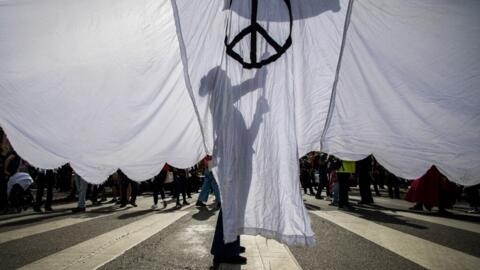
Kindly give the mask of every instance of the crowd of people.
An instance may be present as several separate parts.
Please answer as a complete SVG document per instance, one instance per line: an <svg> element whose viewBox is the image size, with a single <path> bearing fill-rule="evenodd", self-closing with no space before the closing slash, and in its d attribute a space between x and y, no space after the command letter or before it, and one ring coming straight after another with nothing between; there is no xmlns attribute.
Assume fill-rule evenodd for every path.
<svg viewBox="0 0 480 270"><path fill-rule="evenodd" d="M352 187L358 187L360 194L360 200L357 204L374 204L374 196L382 196L380 190L388 190L388 195L391 199L404 199L415 204L409 210L420 211L431 211L433 207L437 207L440 214L446 213L446 209L451 208L457 199L464 198L469 204L471 209L465 210L469 213L480 213L480 206L479 185L464 187L449 181L434 165L419 179L410 180L399 178L386 169L371 155L359 161L340 160L334 156L318 152L312 152L300 158L300 181L305 194L313 196L318 199L325 199L331 201L330 205L341 208L350 207L349 192ZM400 189L408 190L405 195L401 198ZM325 189L325 196L321 195Z"/></svg>
<svg viewBox="0 0 480 270"><path fill-rule="evenodd" d="M86 201L90 200L94 206L103 203L109 203L118 204L120 209L129 205L137 208L136 199L138 194L153 191L153 200L152 209L157 209L160 195L162 208L167 208L167 193L178 209L191 203L187 200L192 198L192 193L202 191L195 206L204 207L210 192L214 193L217 203L216 208L220 207L219 191L211 170L211 158L206 158L191 168L186 169L174 167L167 164L160 170L159 174L148 181L139 183L130 179L119 169L103 183L98 185L89 184L80 176L76 174L68 164L53 170L48 170L35 168L22 159L11 146L2 130L0 129L0 213L20 212L30 207L37 212L48 212L53 211L54 191L67 195L56 199L65 202L77 201L77 206L71 211L76 212L85 212ZM107 201L107 195L112 199Z"/></svg>

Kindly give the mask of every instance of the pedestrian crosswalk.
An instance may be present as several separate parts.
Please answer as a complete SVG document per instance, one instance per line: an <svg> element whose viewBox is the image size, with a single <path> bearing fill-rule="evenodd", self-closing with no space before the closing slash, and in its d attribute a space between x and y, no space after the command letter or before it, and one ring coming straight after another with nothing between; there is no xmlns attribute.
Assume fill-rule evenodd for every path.
<svg viewBox="0 0 480 270"><path fill-rule="evenodd" d="M120 210L116 207L112 207L105 211L100 207L92 207L84 214L72 214L58 210L53 213L36 214L28 213L0 220L0 269L129 269L133 268L150 269L208 269L211 265L211 256L209 250L217 212L213 208L201 209L194 207L195 197L190 200L191 204L178 209L173 206L155 211L150 209L152 200L151 196L142 196L137 199L138 206ZM344 231L337 237L343 237L348 234L360 236L357 241L369 242L394 255L412 262L420 268L435 269L480 269L480 253L474 250L480 250L480 225L475 218L468 221L457 219L416 213L406 211L408 204L398 200L392 202L391 207L368 208L357 211L340 211L335 208L329 207L327 202L306 197L304 201L311 206L310 214ZM313 258L302 256L305 251L320 250L316 256L321 256L321 245L339 245L340 241L329 244L318 240L318 247L305 247L298 251L275 241L258 236L241 236L241 242L247 251L242 255L248 258L248 264L240 266L221 265L219 269L277 269L281 270L310 269L322 269L331 258L322 258L323 265L315 264ZM40 250L50 243L46 240L32 243L30 239L46 239L56 231L62 230L61 236L67 238L79 233L78 226L93 226L122 218L122 223L98 234L71 244L58 250L50 247L48 253L32 260L21 260L32 254L22 253L21 249L11 252L5 249L25 245L34 245L39 248L27 250ZM445 241L436 241L432 238L422 237L422 233L413 233L409 230L437 229L429 223L449 229L471 239L468 245L477 245L462 249ZM400 218L410 220L412 224L424 224L405 230L380 222L368 216L370 212L384 215L391 218ZM320 226L314 229L317 238L325 239L322 234L328 233ZM153 249L166 246L170 248L180 247L170 252L164 250L157 252ZM347 266L348 262L336 267L333 261L333 268L359 268L355 265ZM347 245L366 246L359 242L351 242ZM372 260L383 256L380 254L372 255ZM378 203L389 204L388 198ZM440 238L446 231L438 232ZM178 245L186 241L187 245ZM399 270L404 268L398 264Z"/></svg>
<svg viewBox="0 0 480 270"><path fill-rule="evenodd" d="M150 237L174 222L186 214L187 212L183 211L179 211L158 215L151 215L122 227L56 253L21 268L25 270L29 269L33 270L52 269L96 269L120 255L127 250Z"/></svg>
<svg viewBox="0 0 480 270"><path fill-rule="evenodd" d="M340 211L315 211L311 213L319 216L380 246L391 251L428 269L443 269L447 270L454 269L477 269L480 265L480 258L422 239L390 228Z"/></svg>

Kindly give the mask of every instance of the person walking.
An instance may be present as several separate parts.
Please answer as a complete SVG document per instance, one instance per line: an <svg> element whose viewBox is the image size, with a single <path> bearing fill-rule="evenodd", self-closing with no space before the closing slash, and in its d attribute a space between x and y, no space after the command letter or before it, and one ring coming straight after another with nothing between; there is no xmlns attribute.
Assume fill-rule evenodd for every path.
<svg viewBox="0 0 480 270"><path fill-rule="evenodd" d="M77 173L73 172L72 176L74 179L76 187L78 192L78 196L77 207L71 210L75 213L80 212L85 212L86 210L85 204L86 202L86 196L88 185L88 183L80 176Z"/></svg>
<svg viewBox="0 0 480 270"><path fill-rule="evenodd" d="M158 205L158 194L160 193L162 201L163 207L163 208L167 208L167 203L165 199L164 184L169 168L168 164L165 164L164 166L158 175L153 178L153 204L151 208L154 210L158 208L157 203Z"/></svg>
<svg viewBox="0 0 480 270"><path fill-rule="evenodd" d="M53 197L53 188L55 180L55 174L53 170L39 169L36 178L37 189L36 194L36 201L33 210L36 212L42 212L41 206L45 203L45 211L53 211L52 206L51 208ZM43 197L45 186L47 189L46 199L43 203Z"/></svg>
<svg viewBox="0 0 480 270"><path fill-rule="evenodd" d="M197 201L196 206L202 207L206 207L205 201L206 203L208 200L208 196L211 190L213 190L216 202L216 209L220 208L220 194L219 189L213 174L211 170L213 166L212 156L208 156L203 159L204 175L204 181Z"/></svg>
<svg viewBox="0 0 480 270"><path fill-rule="evenodd" d="M370 204L374 203L370 186L371 186L371 163L372 165L371 155L363 159L356 162L356 170L358 178L361 200L358 204Z"/></svg>
<svg viewBox="0 0 480 270"><path fill-rule="evenodd" d="M132 205L133 207L137 207L136 200L136 198L138 194L139 184L136 182L130 179L120 170L117 171L121 187L121 197L120 202L121 200L120 208L122 208L126 206L128 201L128 203ZM128 193L127 195L128 185L131 185L131 191L130 200L128 200Z"/></svg>

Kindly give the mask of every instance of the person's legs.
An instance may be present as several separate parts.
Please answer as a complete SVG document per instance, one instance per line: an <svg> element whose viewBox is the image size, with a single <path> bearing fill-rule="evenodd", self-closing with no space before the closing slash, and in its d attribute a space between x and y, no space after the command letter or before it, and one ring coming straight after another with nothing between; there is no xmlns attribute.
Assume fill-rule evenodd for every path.
<svg viewBox="0 0 480 270"><path fill-rule="evenodd" d="M323 184L321 179L319 179L319 184L318 182L317 190L315 196L318 199L322 198L321 194L323 189Z"/></svg>
<svg viewBox="0 0 480 270"><path fill-rule="evenodd" d="M211 184L215 198L215 199L217 203L217 208L220 208L220 204L221 200L219 188L217 183L215 179L213 178L211 182Z"/></svg>
<svg viewBox="0 0 480 270"><path fill-rule="evenodd" d="M331 192L332 201L331 202L329 205L334 206L338 206L339 200L339 184L340 183L336 182L331 186L333 186Z"/></svg>
<svg viewBox="0 0 480 270"><path fill-rule="evenodd" d="M152 182L153 192L153 204L152 208L156 208L156 206L158 202L159 184L159 182L158 178L155 177Z"/></svg>
<svg viewBox="0 0 480 270"><path fill-rule="evenodd" d="M41 211L40 207L42 206L43 202L44 186L45 188L46 176L41 172L39 172L39 174L37 178L37 189L36 193L35 206L33 207L34 211L39 212Z"/></svg>
<svg viewBox="0 0 480 270"><path fill-rule="evenodd" d="M53 197L53 190L55 182L55 177L53 171L50 170L47 174L46 184L47 192L46 196L47 194L45 205L45 210L50 211L52 210L51 205L52 205Z"/></svg>
<svg viewBox="0 0 480 270"><path fill-rule="evenodd" d="M349 206L348 195L349 184L348 182L350 175L351 174L345 173L338 173L338 178L339 198L339 202L338 204L340 208Z"/></svg>
<svg viewBox="0 0 480 270"><path fill-rule="evenodd" d="M129 183L129 180L122 177L122 178L120 181L120 199L121 207L122 207L126 206L128 198L128 196L127 191Z"/></svg>
<svg viewBox="0 0 480 270"><path fill-rule="evenodd" d="M361 199L361 203L373 203L373 199L370 187L370 177L367 175L359 175L359 184Z"/></svg>
<svg viewBox="0 0 480 270"><path fill-rule="evenodd" d="M372 178L372 182L376 196L381 196L380 192L379 191L378 184L378 180L376 178Z"/></svg>
<svg viewBox="0 0 480 270"><path fill-rule="evenodd" d="M183 201L183 205L189 205L189 204L186 199L187 195L186 197L187 182L186 178L182 177L178 180L180 180L180 188L182 195Z"/></svg>
<svg viewBox="0 0 480 270"><path fill-rule="evenodd" d="M20 185L16 184L12 187L12 188L9 195L9 199L11 206L15 208L18 213L21 212L23 203L23 189Z"/></svg>
<svg viewBox="0 0 480 270"><path fill-rule="evenodd" d="M234 242L229 243L225 243L223 239L223 227L222 212L220 209L219 213L216 226L213 240L211 249L211 253L214 257L214 266L222 263L245 264L247 260L245 257L239 256L240 252L240 239L239 235Z"/></svg>
<svg viewBox="0 0 480 270"><path fill-rule="evenodd" d="M159 192L162 200L165 201L166 196L165 195L164 184L164 180L160 180L162 181L159 181L158 186Z"/></svg>
<svg viewBox="0 0 480 270"><path fill-rule="evenodd" d="M173 183L174 187L174 198L176 201L176 206L181 206L180 201L180 196L181 188L180 179L176 178L175 178Z"/></svg>
<svg viewBox="0 0 480 270"><path fill-rule="evenodd" d="M76 176L76 180L78 192L78 199L77 208L80 209L85 209L86 199L88 184L88 183L79 176Z"/></svg>
<svg viewBox="0 0 480 270"><path fill-rule="evenodd" d="M207 201L210 190L212 180L210 176L206 175L205 176L201 189L200 193L198 197L198 202L202 202L202 203Z"/></svg>
<svg viewBox="0 0 480 270"><path fill-rule="evenodd" d="M93 205L99 204L98 203L99 186L100 185L93 185L92 189L91 200Z"/></svg>
<svg viewBox="0 0 480 270"><path fill-rule="evenodd" d="M136 200L137 194L138 196L139 188L139 183L135 181L131 180L130 179L131 187L131 195L130 200L129 202L132 206L137 207Z"/></svg>
<svg viewBox="0 0 480 270"><path fill-rule="evenodd" d="M2 172L0 172L0 209L5 210L8 208L8 204L7 189L7 178L6 180Z"/></svg>

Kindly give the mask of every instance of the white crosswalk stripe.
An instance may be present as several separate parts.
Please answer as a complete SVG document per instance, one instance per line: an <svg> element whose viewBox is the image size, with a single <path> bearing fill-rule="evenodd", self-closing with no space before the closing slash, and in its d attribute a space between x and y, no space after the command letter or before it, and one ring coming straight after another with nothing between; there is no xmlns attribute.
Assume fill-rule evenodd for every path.
<svg viewBox="0 0 480 270"><path fill-rule="evenodd" d="M288 247L276 241L259 236L255 236L241 235L241 244L246 248L246 252L244 255L248 261L248 265L242 265L240 269L265 269L288 270L301 270L300 266L294 257L289 251ZM232 269L232 267L226 265L219 268L221 269Z"/></svg>
<svg viewBox="0 0 480 270"><path fill-rule="evenodd" d="M10 241L14 240L19 239L33 235L46 232L68 226L77 224L83 222L89 221L101 217L105 217L106 215L103 216L91 217L80 216L76 217L70 217L59 220L54 221L40 224L31 226L24 228L0 233L0 244Z"/></svg>
<svg viewBox="0 0 480 270"><path fill-rule="evenodd" d="M472 232L480 234L480 224L463 221L456 220L448 218L426 215L419 214L408 212L400 211L383 210L379 211L389 215L406 217L437 224Z"/></svg>

